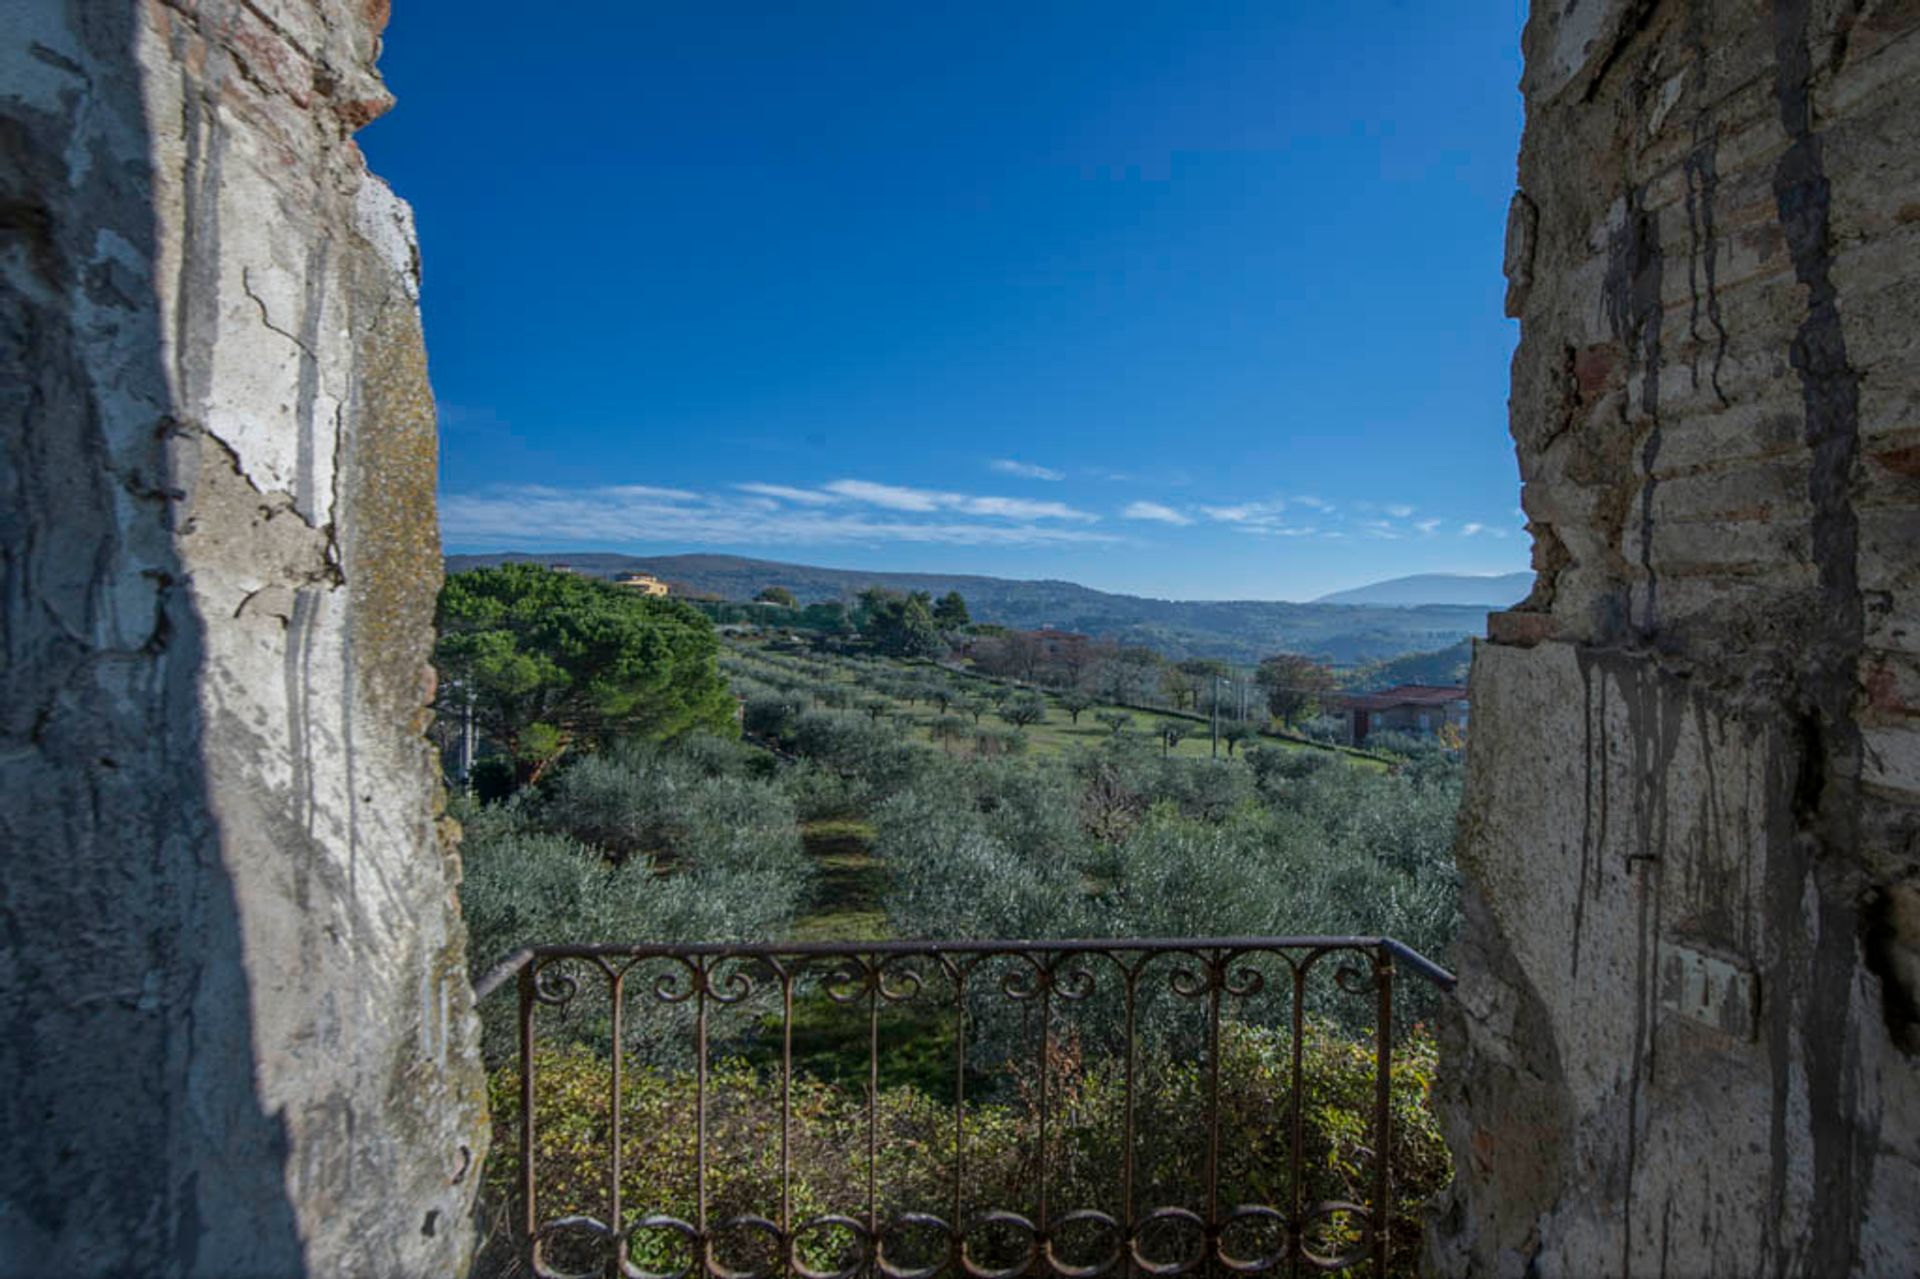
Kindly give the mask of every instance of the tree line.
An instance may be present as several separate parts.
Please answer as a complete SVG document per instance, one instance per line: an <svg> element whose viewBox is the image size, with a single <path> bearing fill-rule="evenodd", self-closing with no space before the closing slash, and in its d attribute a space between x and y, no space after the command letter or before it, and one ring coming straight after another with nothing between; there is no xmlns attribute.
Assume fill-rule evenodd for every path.
<svg viewBox="0 0 1920 1279"><path fill-rule="evenodd" d="M783 610L779 616L741 612L728 619L820 633L820 647L861 650L888 656L962 662L984 674L1115 703L1165 706L1179 711L1220 712L1237 720L1258 709L1294 728L1315 717L1340 682L1330 665L1303 654L1283 652L1265 657L1250 678L1227 662L1205 658L1173 660L1148 646L1116 644L1073 632L1015 629L972 621L965 598L955 590L935 601L929 592L899 592L877 587L861 592L852 606L833 602L802 607L785 587L768 587L757 594L756 603Z"/></svg>

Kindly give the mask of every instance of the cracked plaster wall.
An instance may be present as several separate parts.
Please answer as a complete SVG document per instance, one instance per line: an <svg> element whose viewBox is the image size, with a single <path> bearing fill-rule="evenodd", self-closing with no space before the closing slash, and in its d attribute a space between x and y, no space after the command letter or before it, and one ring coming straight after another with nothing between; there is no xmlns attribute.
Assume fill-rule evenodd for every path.
<svg viewBox="0 0 1920 1279"><path fill-rule="evenodd" d="M1458 1007L1446 1029L1443 1099L1459 1180L1429 1234L1429 1263L1447 1275L1912 1275L1920 1264L1920 542L1920 4L1912 0L1536 0L1525 38L1527 123L1507 243L1508 309L1522 321L1510 407L1539 577L1529 601L1493 618L1473 663L1474 732L1458 848L1467 906ZM1710 970L1713 995L1671 978Z"/></svg>
<svg viewBox="0 0 1920 1279"><path fill-rule="evenodd" d="M368 172L351 134L391 103L374 70L386 0L24 0L9 6L0 62L0 703L0 1124L0 1274L454 1274L464 1268L485 1123L451 842L440 828L437 768L424 738L433 604L441 573L434 513L435 423L416 306L418 274L409 210Z"/></svg>

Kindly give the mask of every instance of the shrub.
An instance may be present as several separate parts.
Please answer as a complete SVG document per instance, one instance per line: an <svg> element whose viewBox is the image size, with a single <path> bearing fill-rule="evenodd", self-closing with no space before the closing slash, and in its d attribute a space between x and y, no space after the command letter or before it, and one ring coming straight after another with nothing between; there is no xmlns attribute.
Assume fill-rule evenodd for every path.
<svg viewBox="0 0 1920 1279"><path fill-rule="evenodd" d="M474 763L468 777L469 786L476 797L486 803L504 800L514 793L518 780L518 770L512 758L497 755L481 758Z"/></svg>
<svg viewBox="0 0 1920 1279"><path fill-rule="evenodd" d="M989 729L976 729L974 733L974 747L976 755L982 758L994 758L1022 754L1027 749L1028 741L1025 734L1016 729L1001 730Z"/></svg>
<svg viewBox="0 0 1920 1279"><path fill-rule="evenodd" d="M1295 725L1295 730L1308 739L1325 743L1345 743L1347 730L1344 720L1336 716L1320 715L1305 720Z"/></svg>
<svg viewBox="0 0 1920 1279"><path fill-rule="evenodd" d="M798 700L786 694L773 693L752 696L743 704L742 725L745 731L760 737L776 740L785 740L790 734L802 708Z"/></svg>
<svg viewBox="0 0 1920 1279"><path fill-rule="evenodd" d="M683 805L675 804L671 793L661 794L659 776L653 770L637 771L606 757L592 756L580 760L560 773L546 788L540 806L542 824L619 859L644 851L658 851L668 841L675 812Z"/></svg>
<svg viewBox="0 0 1920 1279"><path fill-rule="evenodd" d="M928 779L895 795L875 809L874 854L894 869L886 905L891 929L900 936L957 938L1071 936L1080 924L1078 875L1064 850L1006 840L1008 830L1019 826L1019 810L1002 815L997 828L992 815L981 811L970 772Z"/></svg>
<svg viewBox="0 0 1920 1279"><path fill-rule="evenodd" d="M1069 713L1072 723L1077 726L1079 714L1084 712L1096 704L1096 699L1087 691L1076 689L1071 689L1059 695L1060 706Z"/></svg>
<svg viewBox="0 0 1920 1279"><path fill-rule="evenodd" d="M737 1059L715 1061L708 1071L707 1216L714 1221L749 1214L779 1219L782 1116L789 1113L790 1209L795 1220L832 1213L862 1216L867 1208L867 1149L877 1148L874 1210L884 1220L906 1211L952 1213L955 1123L950 1100L907 1086L884 1088L869 1102L864 1090L797 1074L787 1092L779 1075ZM1228 1021L1219 1038L1219 1203L1289 1203L1290 1114L1299 1106L1303 1202L1368 1202L1373 1190L1375 1066L1371 1044L1310 1020L1302 1044L1302 1092L1294 1097L1288 1033ZM575 1046L542 1046L535 1059L535 1148L542 1220L574 1215L606 1219L611 1073L606 1054ZM1057 1038L1045 1052L1050 1200L1057 1210L1118 1210L1114 1172L1121 1162L1126 1074L1118 1061ZM630 1066L622 1076L622 1199L631 1215L698 1216L694 1175L696 1084L690 1072ZM1035 1212L1041 1064L1026 1058L998 1066L994 1096L970 1100L959 1124L966 1154L962 1220L989 1209ZM1211 1092L1203 1063L1151 1056L1135 1073L1141 1111L1164 1119L1134 1127L1134 1188L1139 1207L1198 1206L1206 1199L1202 1135ZM1450 1159L1428 1104L1437 1058L1431 1037L1417 1029L1396 1046L1389 1093L1394 1177L1391 1274L1416 1273L1424 1204L1451 1178ZM495 1153L486 1166L486 1199L502 1221L516 1217L519 1072L505 1067L488 1081ZM670 1272L688 1264L684 1243L667 1231L641 1231L634 1235L633 1259L652 1272ZM756 1268L774 1259L753 1233L722 1233L715 1246L734 1269ZM945 1237L920 1242L909 1235L889 1243L896 1264L931 1264L945 1258ZM822 1231L803 1245L802 1260L817 1270L843 1265L842 1250ZM1336 1216L1316 1235L1315 1248L1334 1252L1358 1242L1356 1223ZM589 1264L591 1253L562 1233L549 1248L549 1262L574 1272ZM1010 1262L977 1237L969 1242L977 1265ZM1070 1232L1055 1245L1079 1263ZM1236 1251L1260 1251L1238 1237Z"/></svg>
<svg viewBox="0 0 1920 1279"><path fill-rule="evenodd" d="M950 751L952 742L968 737L970 726L965 718L957 715L942 715L935 719L930 726L930 734L935 741L945 743Z"/></svg>
<svg viewBox="0 0 1920 1279"><path fill-rule="evenodd" d="M1339 765L1333 755L1314 750L1294 749L1272 745L1249 746L1245 757L1259 788L1268 793L1287 782L1298 780Z"/></svg>
<svg viewBox="0 0 1920 1279"><path fill-rule="evenodd" d="M1442 753L1446 750L1438 737L1394 730L1371 733L1364 743L1365 749L1382 754L1390 754L1412 758Z"/></svg>
<svg viewBox="0 0 1920 1279"><path fill-rule="evenodd" d="M804 822L852 817L865 810L870 792L857 778L846 778L811 761L803 761L779 770L777 782L792 804L798 818Z"/></svg>
<svg viewBox="0 0 1920 1279"><path fill-rule="evenodd" d="M535 802L479 809L468 804L461 900L469 922L472 959L478 971L519 947L536 943L725 940L766 940L787 934L809 887L813 866L803 853L793 805L779 785L746 777L708 775L695 762L651 747L628 747L618 757L588 757L565 769ZM489 1050L501 1047L507 1001L494 1001L487 1024ZM575 1029L589 1036L600 1033L590 1005Z"/></svg>
<svg viewBox="0 0 1920 1279"><path fill-rule="evenodd" d="M697 732L685 735L673 743L672 753L699 773L708 776L754 776L768 779L773 775L775 759L765 750L738 739ZM623 743L615 748L614 755L619 759L633 744Z"/></svg>
<svg viewBox="0 0 1920 1279"><path fill-rule="evenodd" d="M906 738L901 725L873 722L855 713L808 712L796 720L793 737L794 751L879 795L908 784L938 755Z"/></svg>
<svg viewBox="0 0 1920 1279"><path fill-rule="evenodd" d="M1043 696L1035 695L1023 695L1010 699L1002 704L998 712L1000 718L1017 727L1026 727L1044 720L1047 713L1047 704Z"/></svg>

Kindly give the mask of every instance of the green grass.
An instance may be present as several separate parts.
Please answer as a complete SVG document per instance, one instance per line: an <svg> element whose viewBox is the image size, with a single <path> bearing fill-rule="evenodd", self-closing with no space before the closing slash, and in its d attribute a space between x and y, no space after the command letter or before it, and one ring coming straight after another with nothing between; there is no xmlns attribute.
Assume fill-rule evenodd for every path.
<svg viewBox="0 0 1920 1279"><path fill-rule="evenodd" d="M1078 724L1049 697L1049 708L1045 720L1022 729L1028 740L1028 753L1040 755L1057 755L1074 746L1097 747L1111 736L1108 728L1097 720L1096 715L1103 712L1125 713L1133 718L1126 731L1137 737L1146 737L1159 749L1158 726L1172 718L1101 704L1081 713ZM1206 758L1212 754L1208 738L1203 733L1181 741L1171 753L1177 757ZM930 707L909 708L916 722L915 736L922 740L932 742L928 726L937 713ZM1007 729L1013 727L991 712L981 718L979 728ZM1192 728L1204 730L1206 726L1190 721L1181 721ZM1220 753L1224 759L1228 753L1223 741ZM965 750L965 743L956 743L956 750Z"/></svg>
<svg viewBox="0 0 1920 1279"><path fill-rule="evenodd" d="M803 847L818 867L813 899L807 912L794 922L793 939L801 941L841 942L882 939L887 933L883 902L890 871L870 854L871 826L857 820L822 820L802 826Z"/></svg>
<svg viewBox="0 0 1920 1279"><path fill-rule="evenodd" d="M933 1097L952 1095L955 1047L953 1011L925 1001L882 1005L878 1030L881 1051L876 1058L881 1089L912 1084ZM864 999L842 1006L816 990L794 1001L792 1032L794 1071L843 1087L864 1088L868 1080L870 1034L869 1007ZM761 1020L762 1032L747 1059L756 1065L770 1068L778 1063L780 1019L777 1013Z"/></svg>
<svg viewBox="0 0 1920 1279"><path fill-rule="evenodd" d="M874 829L863 820L818 820L802 826L804 848L818 868L812 907L795 923L794 940L852 942L884 939L888 934L883 904L890 871L870 853ZM792 1037L794 1070L841 1086L865 1087L871 1026L865 1001L843 1006L815 990L796 999L793 1012ZM878 1060L881 1088L911 1084L937 1096L951 1089L954 1046L952 1015L932 1006L916 1003L884 1007L879 1030L885 1047ZM763 1067L776 1066L781 1019L776 1015L762 1020L764 1032L748 1059Z"/></svg>
<svg viewBox="0 0 1920 1279"><path fill-rule="evenodd" d="M1174 719L1184 724L1192 734L1173 747L1171 755L1192 760L1214 757L1208 723L1110 704L1098 704L1080 713L1077 725L1049 691L1036 689L1048 702L1047 718L1024 729L1028 755L1053 756L1075 747L1097 747L1111 735L1097 715L1116 712L1132 716L1125 731L1160 748L1159 725ZM892 711L907 715L912 739L961 755L972 752L970 741L963 739L950 744L934 741L929 727L943 712L929 702L907 703L866 687L861 668L830 658L812 658L830 667L832 681L887 700ZM1386 771L1388 762L1348 748L1332 748L1277 736L1263 736L1257 740L1262 748L1300 751L1329 750L1353 765L1371 771ZM894 659L888 664L904 673L937 672L961 687L971 687L982 697L998 687L993 679L923 661L911 662ZM792 671L798 669L786 655L767 653L751 642L730 638L729 647L741 658ZM1006 730L1012 727L990 710L975 726L970 716L961 715L971 728ZM1218 758L1237 758L1249 743L1245 742L1230 756L1223 740ZM957 707L944 713L959 716Z"/></svg>

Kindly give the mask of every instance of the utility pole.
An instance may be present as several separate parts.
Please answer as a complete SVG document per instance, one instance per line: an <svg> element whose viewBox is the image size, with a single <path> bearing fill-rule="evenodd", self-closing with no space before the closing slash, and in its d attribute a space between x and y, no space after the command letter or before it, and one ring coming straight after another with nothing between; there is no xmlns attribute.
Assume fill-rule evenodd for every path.
<svg viewBox="0 0 1920 1279"><path fill-rule="evenodd" d="M464 790L471 792L472 788L471 774L473 765L476 741L473 694L469 688L465 693L460 758L460 780Z"/></svg>
<svg viewBox="0 0 1920 1279"><path fill-rule="evenodd" d="M1219 747L1220 709L1220 676L1217 670L1213 673L1212 684L1212 695L1210 699L1212 750L1212 758L1217 760Z"/></svg>

